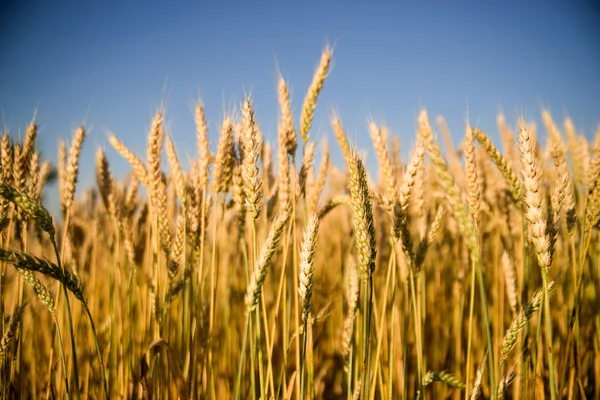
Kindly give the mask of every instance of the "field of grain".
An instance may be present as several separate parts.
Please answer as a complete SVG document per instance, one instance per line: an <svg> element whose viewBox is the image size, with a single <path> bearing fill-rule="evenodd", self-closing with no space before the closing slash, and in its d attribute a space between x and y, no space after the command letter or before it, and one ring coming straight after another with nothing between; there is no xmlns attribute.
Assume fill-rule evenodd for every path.
<svg viewBox="0 0 600 400"><path fill-rule="evenodd" d="M104 149L97 149L93 190L77 189L80 150L86 145L86 126L76 130L70 144L58 143L58 166L40 159L35 119L28 127L22 141L6 132L1 138L0 183L0 244L1 398L303 399L590 398L600 397L600 238L597 228L600 217L600 126L591 144L568 117L560 125L543 109L541 128L522 118L496 117L502 151L490 139L491 133L464 126L464 142L452 144L444 118L431 119L424 108L418 115L416 136L401 143L414 146L407 161L400 158L400 139L374 120L368 126L379 168L369 172L363 164L365 154L348 140L340 117L333 115L330 124L346 164L331 165L328 143L317 143L310 137L313 114L332 62L332 49L324 50L298 116L293 115L286 81L279 78L278 143L264 143L251 96L221 122L220 132L208 132L203 104L196 105L197 151L189 172L181 169L177 146L165 133L162 109L152 119L145 156L134 154L114 134L107 137L113 157L118 153L132 166L124 181L114 180ZM44 206L47 180L58 182L62 215L51 215Z"/></svg>

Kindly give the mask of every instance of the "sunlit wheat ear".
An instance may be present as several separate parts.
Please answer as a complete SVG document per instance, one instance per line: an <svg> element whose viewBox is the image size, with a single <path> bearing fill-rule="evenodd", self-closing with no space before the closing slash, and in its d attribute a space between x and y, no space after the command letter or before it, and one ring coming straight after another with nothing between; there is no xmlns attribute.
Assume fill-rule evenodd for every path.
<svg viewBox="0 0 600 400"><path fill-rule="evenodd" d="M453 375L446 371L431 371L426 373L423 377L423 386L426 386L434 382L443 382L450 386L456 388L463 389L467 386Z"/></svg>
<svg viewBox="0 0 600 400"><path fill-rule="evenodd" d="M168 136L166 139L166 151L170 169L175 181L175 185L177 196L180 201L183 208L185 210L187 206L186 201L186 187L187 185L186 178L182 170L176 150L175 146Z"/></svg>
<svg viewBox="0 0 600 400"><path fill-rule="evenodd" d="M185 218L179 216L177 220L177 226L171 250L170 259L168 265L168 276L171 286L179 271L178 269L181 264L183 252L185 236Z"/></svg>
<svg viewBox="0 0 600 400"><path fill-rule="evenodd" d="M590 167L589 181L587 191L587 195L585 211L585 221L584 230L589 231L597 224L600 219L600 145L594 151L594 153Z"/></svg>
<svg viewBox="0 0 600 400"><path fill-rule="evenodd" d="M108 162L101 148L98 148L96 155L96 180L101 198L104 205L110 216L114 218L117 217L117 211L114 196L114 182L110 171Z"/></svg>
<svg viewBox="0 0 600 400"><path fill-rule="evenodd" d="M505 334L500 351L499 371L501 371L504 364L510 352L515 346L520 332L524 329L528 322L539 309L542 304L543 296L543 291L540 287L534 294L532 298L515 317ZM555 280L553 280L548 283L548 293L551 294L554 289Z"/></svg>
<svg viewBox="0 0 600 400"><path fill-rule="evenodd" d="M346 293L347 307L348 305L347 314L344 323L342 335L342 353L344 357L344 368L347 373L349 370L349 359L348 357L352 343L352 341L354 322L358 307L358 300L360 287L358 274L355 262L349 257L350 260L347 264L347 269L348 281Z"/></svg>
<svg viewBox="0 0 600 400"><path fill-rule="evenodd" d="M307 201L307 210L309 213L315 211L321 195L324 189L329 169L330 159L329 147L326 140L323 140L321 146L321 151L322 155L318 175L314 187L310 190L309 195Z"/></svg>
<svg viewBox="0 0 600 400"><path fill-rule="evenodd" d="M128 211L134 209L136 205L137 196L139 188L139 180L135 174L131 174L127 187L124 194L123 203L125 207Z"/></svg>
<svg viewBox="0 0 600 400"><path fill-rule="evenodd" d="M285 146L282 146L281 141L278 148L278 200L279 204L286 204L289 200L291 196L291 186L290 167L290 163Z"/></svg>
<svg viewBox="0 0 600 400"><path fill-rule="evenodd" d="M358 261L358 267L363 280L368 280L375 269L376 247L375 231L373 219L372 205L369 196L366 171L362 161L356 153L353 153L348 166L348 191L350 195L353 212L353 220L354 232L356 236L356 241Z"/></svg>
<svg viewBox="0 0 600 400"><path fill-rule="evenodd" d="M108 138L109 143L113 146L118 153L131 165L133 172L137 178L146 189L150 190L149 177L146 168L138 156L137 156L118 139L114 134L110 134Z"/></svg>
<svg viewBox="0 0 600 400"><path fill-rule="evenodd" d="M300 134L303 140L304 146L308 143L310 138L309 133L311 128L318 97L321 91L330 68L331 60L333 51L330 47L326 47L321 56L320 62L314 74L312 83L311 84L306 95L302 109L300 122L301 128Z"/></svg>
<svg viewBox="0 0 600 400"><path fill-rule="evenodd" d="M25 191L27 188L27 180L30 169L30 159L33 153L35 143L37 136L37 125L32 121L28 126L25 135L24 141L22 146L15 146L15 150L13 170L14 185L18 190Z"/></svg>
<svg viewBox="0 0 600 400"><path fill-rule="evenodd" d="M440 231L442 227L442 223L445 215L445 210L443 205L439 205L433 220L430 226L428 226L426 235L421 241L416 252L415 257L415 266L417 271L419 271L423 264L429 247L433 244L435 239Z"/></svg>
<svg viewBox="0 0 600 400"><path fill-rule="evenodd" d="M349 196L341 194L343 195L337 195L327 201L324 205L319 208L319 218L322 219L331 211L338 206L342 204L347 204L345 205L351 206L351 201Z"/></svg>
<svg viewBox="0 0 600 400"><path fill-rule="evenodd" d="M147 159L150 188L150 195L155 203L157 201L156 197L158 193L161 180L161 156L164 136L163 121L164 118L162 112L157 112L152 121L152 122L148 137L147 154Z"/></svg>
<svg viewBox="0 0 600 400"><path fill-rule="evenodd" d="M480 260L480 250L478 242L478 234L471 215L467 205L462 201L462 197L454 178L450 172L446 161L437 142L435 141L428 118L426 111L422 110L419 116L419 133L422 137L430 158L434 166L451 208L453 212L454 217L457 221L463 235L465 239L465 243L469 250L474 261Z"/></svg>
<svg viewBox="0 0 600 400"><path fill-rule="evenodd" d="M58 149L57 172L57 178L58 184L59 194L61 205L64 204L64 188L66 179L66 175L67 151L65 142L61 138L58 141Z"/></svg>
<svg viewBox="0 0 600 400"><path fill-rule="evenodd" d="M521 160L523 187L523 197L526 208L525 212L525 216L529 223L533 243L535 247L539 266L547 271L552 263L553 252L550 238L547 233L547 223L542 202L543 198L542 187L542 170L536 155L536 140L521 120L519 131L519 147L521 155Z"/></svg>
<svg viewBox="0 0 600 400"><path fill-rule="evenodd" d="M275 189L273 184L274 180L273 165L273 153L271 142L267 141L263 146L262 156L263 164L263 186L264 196L267 200L271 199Z"/></svg>
<svg viewBox="0 0 600 400"><path fill-rule="evenodd" d="M238 224L241 230L245 227L246 217L245 194L243 187L243 181L241 163L236 156L234 165L233 170L232 179L232 183L230 191L233 199L236 205L238 213ZM283 205L288 204L286 203L282 203Z"/></svg>
<svg viewBox="0 0 600 400"><path fill-rule="evenodd" d="M509 163L514 169L516 164L518 164L518 156L515 145L516 141L514 133L508 126L504 114L498 113L496 120L497 125L503 145L505 157Z"/></svg>
<svg viewBox="0 0 600 400"><path fill-rule="evenodd" d="M309 218L305 229L303 241L301 246L300 255L299 282L298 292L303 310L302 317L303 321L306 321L312 309L312 291L314 268L314 256L319 225L319 221L318 214L312 214Z"/></svg>
<svg viewBox="0 0 600 400"><path fill-rule="evenodd" d="M149 185L150 185L150 195L154 208L154 212L157 216L158 220L158 227L160 238L161 246L164 252L168 254L172 244L172 236L171 227L169 222L166 187L162 180L161 161L161 157L164 135L163 121L164 119L162 112L158 112L153 119L148 138L147 157Z"/></svg>
<svg viewBox="0 0 600 400"><path fill-rule="evenodd" d="M289 93L287 85L284 79L280 76L278 86L278 96L281 114L278 126L278 149L277 153L278 163L278 200L279 204L286 204L290 199L292 188L291 189L290 162L288 155L295 156L297 144L296 139L296 132L294 128Z"/></svg>
<svg viewBox="0 0 600 400"><path fill-rule="evenodd" d="M383 197L384 203L390 208L396 200L397 196L397 190L393 167L388 147L388 140L383 134L382 128L373 121L369 121L369 130L376 154L379 165L380 173L383 176L384 180L385 189Z"/></svg>
<svg viewBox="0 0 600 400"><path fill-rule="evenodd" d="M0 196L12 202L20 209L30 215L32 219L36 222L41 229L48 233L51 237L55 237L55 230L52 219L48 211L37 202L29 196L18 191L14 188L5 184L0 184Z"/></svg>
<svg viewBox="0 0 600 400"><path fill-rule="evenodd" d="M66 212L70 210L73 203L76 185L78 180L79 157L85 136L85 131L84 127L79 127L75 132L72 141L66 165L66 174L63 189L63 210Z"/></svg>
<svg viewBox="0 0 600 400"><path fill-rule="evenodd" d="M20 162L17 161L21 159L21 155L22 149L20 143L15 143L13 147L13 158L12 181L16 189L21 190L21 177L26 175L24 169L23 171L24 165Z"/></svg>
<svg viewBox="0 0 600 400"><path fill-rule="evenodd" d="M200 212L202 204L202 190L199 184L199 160L197 159L192 163L189 175L188 184L186 188L186 192L187 198L186 203L189 207L188 218L188 223L191 232L195 233L198 232L200 217L201 217Z"/></svg>
<svg viewBox="0 0 600 400"><path fill-rule="evenodd" d="M477 162L475 148L475 141L473 131L467 123L465 134L465 145L464 149L465 163L465 167L468 189L468 200L471 213L476 225L479 220L480 203L481 195L481 189L480 178L477 169Z"/></svg>
<svg viewBox="0 0 600 400"><path fill-rule="evenodd" d="M196 107L195 115L197 146L197 150L199 158L199 166L198 181L199 185L203 190L207 188L208 184L209 170L212 159L212 156L210 150L210 145L208 133L208 129L203 104L199 102Z"/></svg>
<svg viewBox="0 0 600 400"><path fill-rule="evenodd" d="M393 236L395 241L402 239L403 250L407 256L412 259L412 251L413 245L408 220L408 213L409 201L413 193L418 172L424 162L425 152L424 141L418 140L416 148L404 173L402 182L399 188L399 194L397 203L394 208Z"/></svg>
<svg viewBox="0 0 600 400"><path fill-rule="evenodd" d="M24 281L29 285L40 300L48 309L53 316L55 312L54 310L55 303L53 295L51 293L41 282L35 275L33 272L27 269L15 266L15 268L19 274L23 277Z"/></svg>
<svg viewBox="0 0 600 400"><path fill-rule="evenodd" d="M303 159L300 171L298 175L298 182L297 197L302 193L306 192L306 187L307 183L310 179L311 174L314 175L314 171L313 164L315 153L316 146L315 142L311 142L306 145L304 150Z"/></svg>
<svg viewBox="0 0 600 400"><path fill-rule="evenodd" d="M429 176L433 168L424 161L419 164L414 177L414 188L411 197L412 208L416 219L419 221L419 228L421 235L424 231L423 222L425 218L425 203L426 189L434 180ZM417 133L416 146L426 149L424 139L421 135Z"/></svg>
<svg viewBox="0 0 600 400"><path fill-rule="evenodd" d="M13 160L12 149L9 135L5 133L2 137L0 144L0 162L3 167L2 171L0 173L0 177L4 182L10 183L12 176L12 168Z"/></svg>
<svg viewBox="0 0 600 400"><path fill-rule="evenodd" d="M507 388L511 385L514 380L516 376L516 372L514 368L511 368L507 373L500 381L498 385L497 395L496 399L500 400L504 399L504 395Z"/></svg>
<svg viewBox="0 0 600 400"><path fill-rule="evenodd" d="M37 189L40 177L40 173L39 154L35 152L31 154L29 159L28 176L26 180L25 191L28 195L34 199L36 199Z"/></svg>
<svg viewBox="0 0 600 400"><path fill-rule="evenodd" d="M563 209L566 217L568 231L572 232L576 223L576 204L573 184L565 156L560 144L555 143L552 154L557 177L551 198L552 209L554 213L553 221L557 224L561 215L563 214Z"/></svg>
<svg viewBox="0 0 600 400"><path fill-rule="evenodd" d="M485 370L487 354L487 350L483 358L480 362L478 369L476 373L472 391L471 393L470 400L475 400L478 398L481 391L481 386L483 374Z"/></svg>
<svg viewBox="0 0 600 400"><path fill-rule="evenodd" d="M266 276L276 250L282 238L284 230L290 214L291 208L289 204L279 212L275 219L261 250L260 256L253 271L247 288L245 300L247 311L249 313L254 310L258 302Z"/></svg>
<svg viewBox="0 0 600 400"><path fill-rule="evenodd" d="M518 312L519 308L518 301L518 295L519 291L517 287L517 279L516 270L514 266L511 261L507 251L505 250L501 257L501 262L504 275L506 283L506 291L509 303L514 316Z"/></svg>
<svg viewBox="0 0 600 400"><path fill-rule="evenodd" d="M41 165L39 173L39 178L37 181L37 186L35 192L34 198L38 201L42 198L43 191L46 185L47 181L51 174L53 170L52 165L50 161L46 161Z"/></svg>
<svg viewBox="0 0 600 400"><path fill-rule="evenodd" d="M345 163L348 164L350 159L351 159L352 151L350 146L340 118L336 114L331 118L331 122L335 136L342 153Z"/></svg>
<svg viewBox="0 0 600 400"><path fill-rule="evenodd" d="M217 153L214 168L214 189L215 193L221 193L226 194L228 191L231 183L233 170L233 164L235 161L233 157L234 153L233 130L233 122L229 117L225 117L222 125L221 134L219 138L217 149Z"/></svg>
<svg viewBox="0 0 600 400"><path fill-rule="evenodd" d="M10 322L4 332L1 339L0 344L0 357L3 361L7 353L7 351L16 334L19 325L21 321L25 305L21 305L16 307L16 308L11 316Z"/></svg>
<svg viewBox="0 0 600 400"><path fill-rule="evenodd" d="M78 299L84 303L86 303L84 296L83 287L78 278L66 268L61 268L47 260L24 253L5 249L0 249L0 260L12 264L17 268L28 270L32 272L37 272L50 277L64 284L74 295Z"/></svg>
<svg viewBox="0 0 600 400"><path fill-rule="evenodd" d="M477 140L484 148L489 156L501 172L511 187L512 195L514 200L517 205L521 204L522 192L521 186L517 176L510 165L508 161L500 152L487 136L481 131L476 129L472 129L473 134Z"/></svg>
<svg viewBox="0 0 600 400"><path fill-rule="evenodd" d="M570 117L566 117L564 121L564 127L568 140L567 144L570 153L573 166L573 171L576 182L581 185L587 185L589 183L588 178L589 154L588 144L586 139L576 134L575 127Z"/></svg>
<svg viewBox="0 0 600 400"><path fill-rule="evenodd" d="M295 157L297 145L297 134L294 127L289 90L288 85L282 77L279 77L278 84L278 97L281 114L281 118L278 129L280 137L279 141L279 145L284 147L286 150L286 154Z"/></svg>
<svg viewBox="0 0 600 400"><path fill-rule="evenodd" d="M242 169L242 173L244 185L246 207L254 219L257 219L260 213L262 204L262 181L259 172L259 160L262 144L258 133L258 129L250 98L246 98L243 105L242 112L242 121L241 144L243 150Z"/></svg>
<svg viewBox="0 0 600 400"><path fill-rule="evenodd" d="M547 109L542 109L541 114L543 123L549 136L549 140L553 148L557 148L564 154L566 151L566 146L560 133L557 127L554 122L550 113Z"/></svg>

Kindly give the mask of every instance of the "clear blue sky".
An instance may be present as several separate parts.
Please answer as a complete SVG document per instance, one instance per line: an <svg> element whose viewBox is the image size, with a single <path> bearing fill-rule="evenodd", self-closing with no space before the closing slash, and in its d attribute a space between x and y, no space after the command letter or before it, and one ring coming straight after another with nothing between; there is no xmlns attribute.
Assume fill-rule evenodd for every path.
<svg viewBox="0 0 600 400"><path fill-rule="evenodd" d="M549 107L556 119L571 115L578 129L592 136L600 119L600 13L598 7L582 1L435 1L201 2L193 6L172 6L147 1L103 2L20 1L9 3L0 0L0 116L14 135L21 134L36 108L40 131L40 148L48 159L55 161L58 137L69 140L75 127L84 122L90 130L84 149L81 181L85 186L93 182L93 156L98 145L106 148L114 174L122 177L128 167L106 142L108 129L118 135L132 150L145 155L147 128L156 109L165 100L167 125L184 163L195 154L193 107L200 95L205 101L213 150L217 143L218 125L224 113L240 103L246 92L251 92L264 135L275 143L277 115L276 79L279 69L291 85L296 116L324 45L335 44L334 67L319 100L312 138L330 137L336 165L341 165L338 150L330 130L329 117L333 109L338 110L351 138L358 146L372 151L366 127L368 117L386 123L394 133L401 134L404 155L413 144L416 115L421 105L427 108L431 116L444 115L458 144L467 110L471 121L496 136L495 115L502 108L512 123L518 111L525 111L529 119L538 120L541 106Z"/></svg>

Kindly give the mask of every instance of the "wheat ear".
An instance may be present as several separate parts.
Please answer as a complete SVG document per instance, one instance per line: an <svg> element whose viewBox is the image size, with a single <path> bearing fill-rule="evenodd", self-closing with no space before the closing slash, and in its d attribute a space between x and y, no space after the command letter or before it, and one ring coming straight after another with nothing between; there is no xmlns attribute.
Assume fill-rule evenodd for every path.
<svg viewBox="0 0 600 400"><path fill-rule="evenodd" d="M447 384L451 387L462 389L466 388L466 385L453 375L446 371L431 371L426 373L423 377L423 386L426 386L434 382L443 382Z"/></svg>
<svg viewBox="0 0 600 400"><path fill-rule="evenodd" d="M303 140L303 144L305 145L310 141L309 133L311 128L318 97L321 91L330 68L332 54L332 50L330 47L326 47L321 56L320 62L314 74L312 83L309 88L303 104L300 123L301 129L300 134Z"/></svg>
<svg viewBox="0 0 600 400"><path fill-rule="evenodd" d="M496 165L510 185L513 199L517 205L520 205L522 193L518 178L507 160L500 152L487 136L482 131L475 129L471 129L475 137L484 148L489 156Z"/></svg>
<svg viewBox="0 0 600 400"><path fill-rule="evenodd" d="M55 230L52 219L48 211L36 201L26 194L20 192L11 186L2 183L0 186L0 196L14 203L19 208L31 216L41 229L48 233L51 237L55 237Z"/></svg>
<svg viewBox="0 0 600 400"><path fill-rule="evenodd" d="M242 173L244 185L245 199L245 203L253 218L256 220L260 214L262 202L262 183L259 171L259 160L262 143L259 135L254 112L250 98L246 98L243 105L242 112L242 121L241 144L243 148Z"/></svg>
<svg viewBox="0 0 600 400"><path fill-rule="evenodd" d="M70 210L73 203L75 190L78 179L79 156L80 154L85 136L85 131L84 127L80 127L75 131L69 152L68 160L66 166L66 174L63 189L63 209L66 214Z"/></svg>

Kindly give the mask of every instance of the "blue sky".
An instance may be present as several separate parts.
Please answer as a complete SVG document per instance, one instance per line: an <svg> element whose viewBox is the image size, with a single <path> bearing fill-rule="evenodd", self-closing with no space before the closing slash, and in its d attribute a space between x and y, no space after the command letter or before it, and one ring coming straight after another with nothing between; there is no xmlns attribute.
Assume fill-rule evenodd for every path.
<svg viewBox="0 0 600 400"><path fill-rule="evenodd" d="M512 123L518 111L525 111L530 119L538 121L541 106L547 106L558 120L569 113L578 129L592 136L600 120L600 13L598 7L582 1L444 1L198 2L192 6L175 6L176 2L63 2L5 1L0 3L0 115L13 136L21 134L36 109L40 132L39 145L46 159L56 160L57 138L69 140L74 129L84 121L90 132L84 147L81 183L93 184L93 155L99 145L106 149L114 174L121 177L130 169L105 140L110 129L138 154L145 154L147 130L154 112L164 102L169 135L173 136L184 165L195 153L193 107L199 96L204 100L210 125L211 145L215 149L219 123L225 112L238 106L247 92L252 94L259 122L266 137L275 143L277 116L276 78L279 70L291 85L294 113L299 116L303 98L322 50L327 43L335 44L334 66L320 98L313 127L312 138L330 137L335 165L342 166L329 123L332 110L338 110L351 139L360 147L373 151L365 125L370 116L401 136L404 155L413 146L416 115L423 105L432 116L445 116L456 143L460 142L467 110L470 120L496 138L495 115L501 108Z"/></svg>

